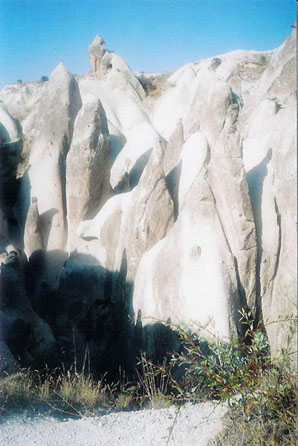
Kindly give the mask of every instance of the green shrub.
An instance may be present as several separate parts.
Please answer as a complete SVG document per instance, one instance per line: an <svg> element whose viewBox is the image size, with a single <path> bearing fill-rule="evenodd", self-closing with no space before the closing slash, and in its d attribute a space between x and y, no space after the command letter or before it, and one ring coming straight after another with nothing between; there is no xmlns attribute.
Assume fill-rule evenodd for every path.
<svg viewBox="0 0 298 446"><path fill-rule="evenodd" d="M277 359L271 359L267 337L263 329L259 327L255 328L251 314L241 311L242 322L246 330L242 340L231 339L228 343L214 337L207 339L180 327L174 327L178 333L182 347L180 352L172 354L171 362L156 366L143 355L141 361L142 369L144 393L151 402L158 394L175 402L202 402L208 400L215 400L216 404L226 402L230 407L225 431L211 444L219 446L230 445L240 446L295 445L295 438L297 390L297 376L291 365L291 353L289 349L291 338L296 332L295 326L296 320L292 318L284 318L288 321L293 320L289 330L288 344L284 349L281 356ZM164 382L166 382L166 392L162 391ZM176 373L181 369L182 373Z"/></svg>
<svg viewBox="0 0 298 446"><path fill-rule="evenodd" d="M183 347L182 351L173 355L172 360L173 367L183 367L185 371L182 381L178 386L184 390L176 392L178 398L191 401L202 401L208 399L227 402L231 408L226 431L214 444L223 445L231 444L236 445L294 445L296 420L297 384L297 376L291 365L291 353L289 349L291 338L296 332L296 320L292 318L292 325L289 330L288 344L279 359L271 359L268 342L263 330L255 328L250 314L242 311L241 315L242 323L247 327L244 338L240 341L232 339L229 344L220 340L208 341L179 328L178 331Z"/></svg>
<svg viewBox="0 0 298 446"><path fill-rule="evenodd" d="M91 374L84 369L78 371L75 363L72 369L40 372L21 370L17 373L0 377L0 408L4 413L15 407L45 402L51 409L79 415L92 414L104 409L127 410L144 407L156 408L167 407L172 403L198 402L214 400L218 403L227 402L231 409L228 416L225 431L211 444L221 446L233 444L234 446L295 445L296 404L297 400L297 376L291 365L289 346L295 333L295 319L289 329L288 344L278 359L274 360L270 357L268 342L263 330L254 327L251 315L241 312L241 319L246 328L245 336L240 341L233 339L228 343L216 338L207 339L176 326L182 347L179 352L173 353L160 364L155 364L142 352L137 371L137 380L132 383L121 377L117 384L107 385L105 377L96 381Z"/></svg>

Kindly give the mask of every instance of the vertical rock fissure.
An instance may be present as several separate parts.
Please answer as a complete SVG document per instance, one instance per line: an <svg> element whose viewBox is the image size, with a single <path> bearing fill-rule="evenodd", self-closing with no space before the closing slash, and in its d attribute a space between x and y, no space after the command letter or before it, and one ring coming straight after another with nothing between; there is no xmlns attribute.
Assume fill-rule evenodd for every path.
<svg viewBox="0 0 298 446"><path fill-rule="evenodd" d="M267 178L268 170L267 165L271 159L272 153L272 149L269 149L263 160L255 167L247 173L247 180L254 219L256 231L257 248L256 269L256 305L255 326L263 322L261 295L261 265L263 252L262 241L263 224L262 219L262 205L263 187L266 176Z"/></svg>
<svg viewBox="0 0 298 446"><path fill-rule="evenodd" d="M65 136L64 135L62 146L62 150L59 156L58 164L59 168L59 173L61 185L62 202L63 212L63 219L66 236L67 237L68 228L67 219L67 211L66 190L66 158L70 147L70 143L67 137Z"/></svg>
<svg viewBox="0 0 298 446"><path fill-rule="evenodd" d="M81 96L80 95L78 85L74 77L69 84L69 96L68 117L69 115L68 124L68 136L64 135L62 146L62 150L60 154L58 162L61 187L62 198L63 214L64 227L67 241L68 233L67 210L67 202L66 179L66 161L67 157L71 144L74 130L74 126L75 120L79 111L82 106Z"/></svg>
<svg viewBox="0 0 298 446"><path fill-rule="evenodd" d="M179 213L179 198L178 200L179 186L182 167L182 161L180 160L179 164L173 169L171 170L165 178L166 182L167 189L170 195L173 202L174 210L174 221L176 221L178 217Z"/></svg>
<svg viewBox="0 0 298 446"><path fill-rule="evenodd" d="M249 308L247 302L246 293L241 281L238 263L237 257L234 255L226 234L223 223L216 205L216 199L211 187L209 183L209 187L213 198L215 210L224 236L228 249L232 257L234 265L236 278L238 296L239 298L241 309L244 309L247 314ZM242 330L243 332L243 324L239 324L240 318L240 313L238 316L239 321L236 316L235 320L238 331L241 337L243 335ZM234 305L232 299L231 300L231 309L233 315Z"/></svg>
<svg viewBox="0 0 298 446"><path fill-rule="evenodd" d="M282 238L281 219L281 214L280 214L276 198L274 198L274 202L276 214L278 230L278 247L276 256L276 260L272 277L270 281L273 282L273 286L274 284L274 280L276 276L278 269L280 257L281 247Z"/></svg>
<svg viewBox="0 0 298 446"><path fill-rule="evenodd" d="M261 298L261 265L263 248L262 247L262 224L261 215L258 215L258 210L253 207L253 212L255 219L256 234L257 244L256 269L256 313L255 322L256 326L262 319ZM260 213L261 211L261 202L260 204ZM259 199L262 201L262 198Z"/></svg>
<svg viewBox="0 0 298 446"><path fill-rule="evenodd" d="M237 285L238 295L240 300L241 308L245 310L246 313L249 309L247 302L246 293L244 288L241 282L239 268L238 264L238 260L236 256L233 256L233 259L235 270Z"/></svg>

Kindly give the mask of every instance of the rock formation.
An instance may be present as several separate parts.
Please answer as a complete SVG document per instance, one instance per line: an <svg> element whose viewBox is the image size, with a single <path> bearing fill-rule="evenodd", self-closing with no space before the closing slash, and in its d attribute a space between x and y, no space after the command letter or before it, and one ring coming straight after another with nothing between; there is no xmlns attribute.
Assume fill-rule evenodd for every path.
<svg viewBox="0 0 298 446"><path fill-rule="evenodd" d="M28 348L22 358L26 364L34 354L40 357L55 346L57 352L68 351L71 357L71 344L74 336L78 355L82 358L87 345L94 362L100 367L127 366L138 348L138 340L131 319L143 325L143 339L148 352L154 356L167 341L154 334L156 323L169 321L226 338L244 335L239 310L251 311L255 326L261 327L268 336L272 356L287 346L290 321L280 322L295 313L296 292L295 211L295 147L296 131L293 118L296 110L295 73L295 37L293 32L279 49L264 52L236 51L186 65L168 77L161 95L150 99L152 107L145 104L146 93L135 75L119 56L109 51L101 37L97 36L88 49L92 72L76 80L62 64L55 69L48 82L6 86L0 93L1 168L5 174L1 180L1 219L5 226L1 231L1 278L6 291L1 306L5 325L0 341L4 346L6 360L12 368L20 347L14 331L31 334L41 348ZM28 256L16 266L13 261L6 264L8 243L18 243ZM26 155L20 163L19 151L22 144ZM293 338L290 349L296 349ZM16 298L9 301L12 291Z"/></svg>
<svg viewBox="0 0 298 446"><path fill-rule="evenodd" d="M165 177L162 167L163 152L156 148L152 153L149 161L141 177L137 187L133 191L115 196L109 200L93 220L82 222L80 233L82 240L79 246L81 252L92 255L97 258L101 265L111 272L120 271L124 254L127 265L126 281L133 282L140 259L144 252L164 237L173 222L173 204L169 193L167 189Z"/></svg>
<svg viewBox="0 0 298 446"><path fill-rule="evenodd" d="M104 59L105 54L109 54L107 48L103 39L100 35L97 35L92 43L89 47L88 55L90 63L92 68L92 72L106 74L108 69L108 65L110 61L110 57L109 56Z"/></svg>
<svg viewBox="0 0 298 446"><path fill-rule="evenodd" d="M0 341L3 346L4 350L0 352L0 369L7 370L14 368L17 363L10 358L12 353L16 361L21 359L21 363L28 366L32 365L36 366L40 361L44 362L47 356L52 353L55 341L52 331L48 324L36 314L27 296L21 251L14 246L7 246L5 259L2 257L0 268L1 286L1 300L0 305L1 327L1 334Z"/></svg>
<svg viewBox="0 0 298 446"><path fill-rule="evenodd" d="M88 56L89 54L89 60L92 68L92 72L96 74L99 78L107 80L108 84L117 88L127 90L127 84L131 85L141 99L145 97L145 93L143 88L126 63L120 56L108 50L103 39L100 35L97 35L89 47Z"/></svg>
<svg viewBox="0 0 298 446"><path fill-rule="evenodd" d="M20 136L19 134L19 130L17 124L17 123L2 104L0 104L0 144L18 141Z"/></svg>
<svg viewBox="0 0 298 446"><path fill-rule="evenodd" d="M109 136L105 113L100 102L96 99L92 101L92 96L91 101L84 104L79 112L74 125L74 133L70 149L67 155L66 164L66 201L68 228L68 250L71 251L76 248L77 242L76 231L80 222L83 220L94 216L111 195L110 178L110 164L111 160Z"/></svg>
<svg viewBox="0 0 298 446"><path fill-rule="evenodd" d="M71 142L75 118L81 106L81 100L76 80L68 72L62 63L53 71L40 102L38 118L35 124L35 135L30 154L29 163L23 181L23 195L29 194L37 198L42 230L42 237L45 249L49 252L54 251L63 251L66 247L67 238L66 219L66 158ZM53 284L57 281L63 261L59 256L54 256L53 260L48 269L49 273L48 280ZM25 244L25 253L28 248Z"/></svg>
<svg viewBox="0 0 298 446"><path fill-rule="evenodd" d="M32 197L32 202L28 210L25 226L24 241L26 248L26 254L29 260L31 255L37 251L45 250L44 249L42 234L42 229L40 217L38 209L38 206L36 197Z"/></svg>

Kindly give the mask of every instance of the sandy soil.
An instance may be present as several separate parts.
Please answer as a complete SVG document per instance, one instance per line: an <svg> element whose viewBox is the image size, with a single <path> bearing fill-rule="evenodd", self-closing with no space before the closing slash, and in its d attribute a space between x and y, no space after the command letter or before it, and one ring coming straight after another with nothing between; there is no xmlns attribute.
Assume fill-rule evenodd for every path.
<svg viewBox="0 0 298 446"><path fill-rule="evenodd" d="M209 440L215 437L223 427L223 420L227 410L227 406L210 403L193 405L189 404L181 408L173 407L165 409L153 409L134 412L123 412L100 416L86 417L79 419L68 419L64 420L43 414L33 415L28 412L8 416L3 418L0 425L0 446L116 446L165 446L169 445L190 446L207 446Z"/></svg>

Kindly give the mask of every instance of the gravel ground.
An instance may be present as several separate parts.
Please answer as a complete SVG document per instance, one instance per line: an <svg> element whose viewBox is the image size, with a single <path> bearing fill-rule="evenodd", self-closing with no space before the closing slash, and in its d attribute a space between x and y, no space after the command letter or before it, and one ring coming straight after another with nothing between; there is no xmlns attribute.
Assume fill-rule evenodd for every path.
<svg viewBox="0 0 298 446"><path fill-rule="evenodd" d="M116 446L164 446L168 445L191 446L206 446L209 440L215 437L223 427L224 416L227 412L227 406L209 403L193 405L189 404L182 408L172 407L165 409L154 409L135 412L124 412L92 417L87 417L80 419L69 419L65 421L46 415L31 415L27 413L11 415L3 419L0 426L0 446ZM172 428L172 433L169 441L169 436Z"/></svg>

